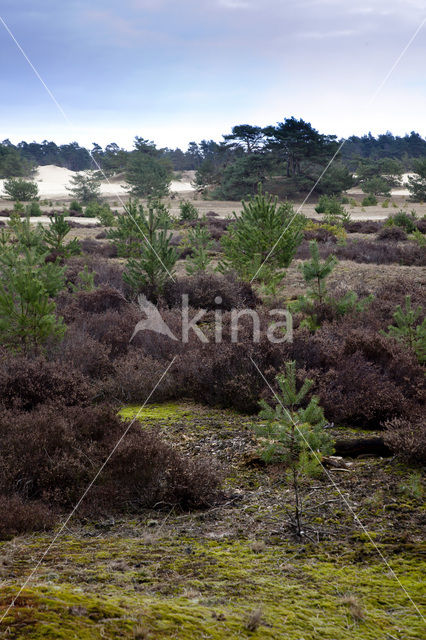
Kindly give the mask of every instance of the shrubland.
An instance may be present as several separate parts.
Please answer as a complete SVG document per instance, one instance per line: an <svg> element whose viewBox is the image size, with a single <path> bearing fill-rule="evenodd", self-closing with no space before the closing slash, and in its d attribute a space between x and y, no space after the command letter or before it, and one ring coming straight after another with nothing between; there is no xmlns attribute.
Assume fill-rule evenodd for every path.
<svg viewBox="0 0 426 640"><path fill-rule="evenodd" d="M172 222L162 202L150 201L146 207L132 200L103 238L102 251L93 250L98 240L68 241L69 227L60 214L53 217L49 227L31 227L28 220L13 220L0 245L0 269L4 277L0 301L7 312L1 325L3 347L0 356L0 500L12 515L2 526L2 536L50 526L78 500L94 469L99 467L126 428L116 414L122 404L143 404L174 357L173 365L150 399L158 402L190 398L203 404L256 415L260 400L270 405L291 379L295 395L302 385L299 411L321 406L321 420L310 422L308 412L301 421L316 428L304 434L315 439L326 422L339 428L381 431L392 451L409 464L418 464L424 457L425 436L420 419L424 399L424 316L420 286L405 272L368 292L357 286L339 294L330 280L338 259L360 263L422 265L425 259L420 247L409 238L401 244L387 237L353 241L344 231L360 233L359 223L313 224L261 191L244 205L243 215L231 222L210 217L180 221L178 230L192 250L187 276L178 271L178 254L172 243ZM142 430L136 421L78 516L131 512L157 505L186 509L205 508L222 499L221 473L211 459L184 454L155 430ZM248 312L241 316L237 340L232 340L232 310L257 311L261 326L266 328L273 305L285 306L294 299L294 340L273 344L262 331L258 342L253 340L253 321ZM154 303L176 340L149 330L133 333L142 315L134 299L140 293ZM204 309L200 327L209 342L201 342L192 330L187 343L181 343L182 295L187 294L191 318ZM301 260L302 295L289 294L286 273L296 259ZM270 440L287 442L288 424L281 420L278 432L269 413ZM222 343L215 342L216 314L221 313ZM290 462L308 461L300 446ZM397 223L380 229L402 232ZM281 239L283 226L296 225ZM269 384L259 375L253 363L262 371ZM213 247L210 234L222 244ZM289 466L284 453L280 465ZM377 233L370 222L367 233ZM260 267L260 276L250 283ZM273 284L266 296L264 287Z"/></svg>

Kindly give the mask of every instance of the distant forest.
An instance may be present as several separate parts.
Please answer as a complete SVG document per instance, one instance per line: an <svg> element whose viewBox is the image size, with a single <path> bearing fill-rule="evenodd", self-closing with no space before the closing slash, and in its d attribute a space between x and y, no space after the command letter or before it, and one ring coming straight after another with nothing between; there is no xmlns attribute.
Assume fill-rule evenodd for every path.
<svg viewBox="0 0 426 640"><path fill-rule="evenodd" d="M204 140L199 143L191 142L187 150L156 147L151 141L136 136L134 150L125 150L113 142L103 148L94 142L91 151L74 142L62 145L49 141L12 144L8 139L0 143L0 177L5 178L31 175L37 165L55 165L75 171L95 169L97 163L108 176L124 173L141 157L160 163L175 171L195 170L196 174L195 184L200 192L208 192L218 198L238 198L255 190L259 182L266 183L277 193L290 197L309 191L343 141L332 135L321 134L308 123L291 117L276 125L263 128L249 124L236 125L230 134L223 135L223 141ZM332 166L316 192L339 192L352 186L354 172L368 174L370 164L381 165L380 174L400 175L413 169L418 159L426 157L426 140L414 131L401 137L388 132L375 137L370 133L361 137L353 136L348 138Z"/></svg>

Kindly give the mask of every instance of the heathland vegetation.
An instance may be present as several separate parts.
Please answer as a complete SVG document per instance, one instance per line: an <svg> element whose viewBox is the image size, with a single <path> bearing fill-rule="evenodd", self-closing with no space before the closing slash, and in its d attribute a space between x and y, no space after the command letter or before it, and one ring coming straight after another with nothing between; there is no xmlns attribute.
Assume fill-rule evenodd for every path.
<svg viewBox="0 0 426 640"><path fill-rule="evenodd" d="M405 170L416 172L409 185L413 200L423 200L425 141L416 135L349 138L336 164L314 190L320 219L310 219L283 195L309 192L339 143L315 131L308 123L290 118L274 127L237 126L221 143L191 143L188 152L164 150L139 137L131 153L112 145L92 150L97 162L108 175L123 173L133 195L118 213L100 198L98 176L79 174L71 185L70 199L43 224L32 224L30 217L41 213L36 193L14 198L13 189L31 182L31 167L45 161L84 171L92 166L89 152L75 145L1 145L0 168L8 179L10 199L21 200L0 222L0 536L4 556L0 610L6 612L7 637L240 638L422 638L419 618L422 467L426 459L425 402L426 321L424 311L425 221L410 203L389 214L384 221L352 221L345 191L357 180L368 198L385 198ZM196 170L196 185L208 197L245 198L240 211L228 220L211 211L202 217L195 199L180 200L177 215L171 214L167 190L173 170ZM39 583L28 585L10 610L8 605L55 530L65 536L44 556ZM83 213L99 219L97 227L84 225Z"/></svg>

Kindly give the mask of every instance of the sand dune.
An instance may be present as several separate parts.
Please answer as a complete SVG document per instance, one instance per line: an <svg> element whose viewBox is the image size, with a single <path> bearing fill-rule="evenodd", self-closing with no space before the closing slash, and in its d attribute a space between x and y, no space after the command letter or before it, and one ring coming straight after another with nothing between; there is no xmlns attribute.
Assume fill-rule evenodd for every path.
<svg viewBox="0 0 426 640"><path fill-rule="evenodd" d="M391 190L391 196L409 196L409 192L406 186L409 177L415 174L406 173L402 175L402 186ZM350 195L357 195L361 194L365 195L362 190L360 186L358 186L351 189L346 192Z"/></svg>
<svg viewBox="0 0 426 640"><path fill-rule="evenodd" d="M53 165L39 166L34 178L38 185L41 199L66 198L70 197L67 187L71 186L71 178L81 172L74 172L67 169ZM123 185L125 179L116 178L109 180L103 180L101 183L101 194L106 197L127 197L127 192ZM178 193L188 193L194 191L191 182L193 172L186 172L181 181L173 180L170 186L170 191ZM402 175L402 186L391 191L392 195L397 196L408 196L409 194L406 184L407 180L410 175L409 173ZM348 193L354 195L363 194L359 186L349 190ZM3 186L4 180L0 180L0 194L3 190Z"/></svg>
<svg viewBox="0 0 426 640"><path fill-rule="evenodd" d="M71 186L71 177L76 175L80 172L74 172L64 168L53 165L39 166L34 178L37 183L39 188L39 194L42 199L63 198L70 197L67 187ZM127 196L127 192L120 183L113 180L103 180L101 184L101 195L112 197L114 196L121 197ZM189 181L179 181L173 180L169 189L173 192L183 193L194 191ZM4 180L0 180L0 192L2 192Z"/></svg>

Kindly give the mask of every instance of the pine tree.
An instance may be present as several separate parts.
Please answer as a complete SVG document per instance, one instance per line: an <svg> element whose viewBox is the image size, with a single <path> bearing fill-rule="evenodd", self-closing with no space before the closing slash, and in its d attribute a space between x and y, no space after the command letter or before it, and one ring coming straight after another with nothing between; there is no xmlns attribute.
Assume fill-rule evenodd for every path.
<svg viewBox="0 0 426 640"><path fill-rule="evenodd" d="M184 200L184 201L180 202L179 206L180 212L180 221L188 221L197 220L199 216L198 210L192 202Z"/></svg>
<svg viewBox="0 0 426 640"><path fill-rule="evenodd" d="M38 187L37 183L20 178L10 178L4 182L3 186L6 197L12 200L19 201L28 201L36 199L38 195Z"/></svg>
<svg viewBox="0 0 426 640"><path fill-rule="evenodd" d="M77 201L79 203L84 204L88 204L91 202L100 200L100 192L101 180L98 172L90 172L90 171L83 174L78 174L71 177L71 187L67 187L67 189Z"/></svg>
<svg viewBox="0 0 426 640"><path fill-rule="evenodd" d="M172 167L168 159L162 155L162 151L155 148L154 143L137 137L135 140L135 150L130 153L128 157L126 169L126 181L129 186L130 192L133 196L147 198L155 197L160 198L167 195L169 191L169 187L173 176Z"/></svg>
<svg viewBox="0 0 426 640"><path fill-rule="evenodd" d="M143 205L135 199L129 199L124 208L123 214L119 215L115 218L115 226L107 230L107 236L117 248L118 257L138 257L140 254L140 248L142 244L146 243L146 236L148 228L147 223L147 214ZM169 211L165 204L160 201L155 199L148 200L147 208L149 217L151 211L157 222L158 228L170 228L171 224L171 219Z"/></svg>
<svg viewBox="0 0 426 640"><path fill-rule="evenodd" d="M316 396L312 396L304 409L302 403L306 404L306 397L313 385L313 380L305 379L300 389L297 389L296 370L296 362L286 362L285 367L285 374L279 374L276 378L279 388L276 406L272 407L262 399L260 403L262 410L259 415L267 421L256 428L256 432L268 441L261 455L265 461L277 460L284 463L289 469L292 478L295 500L295 523L296 531L299 536L303 535L302 522L302 506L299 481L302 474L317 468L322 455L333 453L333 442L331 437L324 429L326 422L323 411Z"/></svg>
<svg viewBox="0 0 426 640"><path fill-rule="evenodd" d="M222 239L222 244L224 252L224 259L220 266L220 270L224 271L233 269L243 278L249 279L254 278L260 281L267 282L274 278L282 280L284 273L284 269L289 266L303 237L303 229L306 223L306 219L303 215L295 213L293 207L290 203L278 204L278 199L263 193L260 185L257 195L242 203L243 207L241 214L234 213L234 221Z"/></svg>
<svg viewBox="0 0 426 640"><path fill-rule="evenodd" d="M66 244L64 241L70 231L71 227L65 219L65 214L53 214L50 220L48 227L42 228L42 239L45 246L50 250L59 254L66 256L79 254L81 251L79 241L75 238Z"/></svg>
<svg viewBox="0 0 426 640"><path fill-rule="evenodd" d="M28 351L34 349L38 349L49 339L60 339L66 330L62 320L55 315L55 304L51 296L55 295L64 285L64 269L53 263L43 263L35 251L25 248L23 255L12 255L3 251L0 255L0 270L1 274L0 291L0 334L2 343L12 349Z"/></svg>
<svg viewBox="0 0 426 640"><path fill-rule="evenodd" d="M63 336L65 329L61 318L56 317L54 297L65 285L65 267L61 267L57 262L45 262L50 249L44 242L43 227L32 228L29 218L12 217L9 231L4 233L0 239L0 330L1 342L11 349L20 350L39 350L47 340L59 339Z"/></svg>
<svg viewBox="0 0 426 640"><path fill-rule="evenodd" d="M186 262L186 272L190 275L198 274L205 272L211 261L209 253L213 245L211 234L207 229L198 225L194 228L189 230L188 237L189 246L192 248L192 255L187 257Z"/></svg>
<svg viewBox="0 0 426 640"><path fill-rule="evenodd" d="M422 202L426 201L426 158L419 158L413 162L414 167L415 175L409 177L407 186L410 193L410 200L417 202Z"/></svg>
<svg viewBox="0 0 426 640"><path fill-rule="evenodd" d="M135 296L142 291L156 300L163 289L166 282L172 275L177 258L177 252L171 244L172 235L169 229L169 222L161 207L158 213L158 208L152 203L148 203L148 213L146 214L143 206L134 203L130 205L137 215L137 228L139 235L139 243L137 254L133 243L132 254L127 263L123 279L130 288ZM135 230L135 218L132 223L127 226L133 230ZM131 212L128 207L127 213Z"/></svg>
<svg viewBox="0 0 426 640"><path fill-rule="evenodd" d="M407 295L405 298L405 309L398 305L393 315L395 325L388 325L388 333L382 331L382 334L395 339L408 345L416 354L421 364L426 362L426 318L423 318L422 322L418 322L422 312L422 307L413 308L411 304L411 296Z"/></svg>
<svg viewBox="0 0 426 640"><path fill-rule="evenodd" d="M316 240L312 240L309 244L309 248L311 259L302 264L301 269L304 279L306 283L315 283L315 288L309 291L310 296L318 301L321 305L327 293L325 280L333 270L338 261L334 255L329 255L325 260L321 262L320 258L318 245Z"/></svg>
<svg viewBox="0 0 426 640"><path fill-rule="evenodd" d="M17 251L22 250L26 248L30 249L34 249L40 254L45 252L45 248L43 248L43 242L42 229L41 225L35 227L31 224L29 216L21 217L18 213L14 212L10 215L9 227L13 234L14 238L14 249Z"/></svg>
<svg viewBox="0 0 426 640"><path fill-rule="evenodd" d="M322 262L320 258L318 245L316 240L312 240L309 245L311 259L305 262L300 266L305 282L313 285L311 289L308 289L307 295L299 296L297 300L289 305L291 311L302 312L306 317L302 320L301 325L307 327L310 331L315 332L320 326L320 322L318 318L318 311L321 311L321 306L327 305L333 313L335 317L340 317L349 312L362 312L371 301L374 296L368 296L362 299L358 299L358 295L354 291L349 291L339 299L334 298L327 293L326 279L332 272L338 261L334 255L330 255Z"/></svg>

